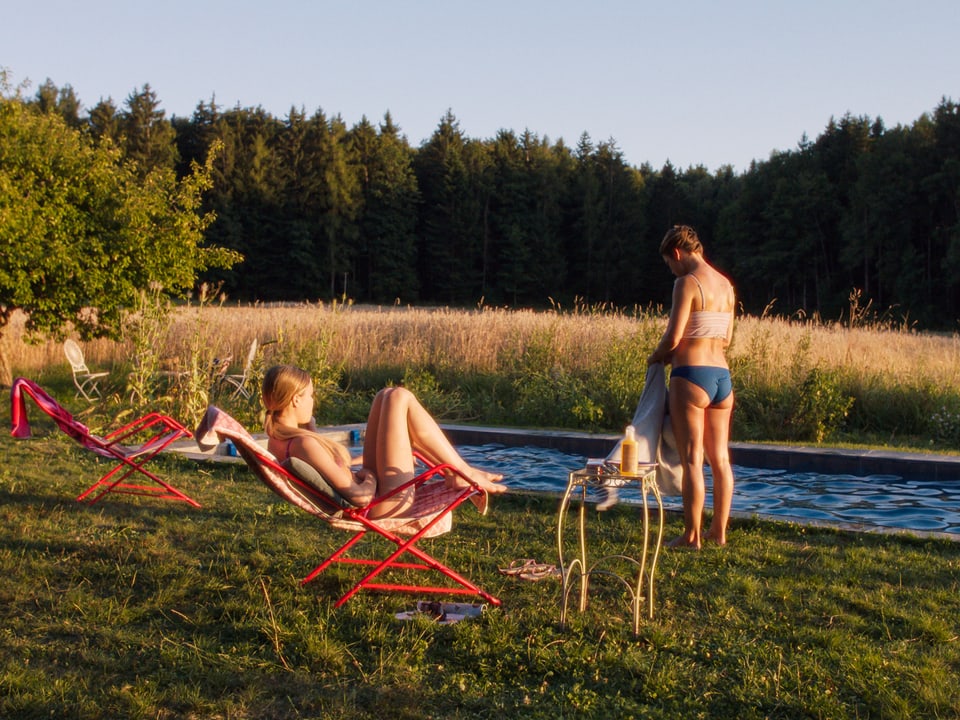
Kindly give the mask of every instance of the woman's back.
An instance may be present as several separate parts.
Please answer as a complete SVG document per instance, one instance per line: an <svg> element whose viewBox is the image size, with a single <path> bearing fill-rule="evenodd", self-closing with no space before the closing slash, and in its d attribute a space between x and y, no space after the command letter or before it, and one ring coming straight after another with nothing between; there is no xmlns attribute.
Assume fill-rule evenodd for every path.
<svg viewBox="0 0 960 720"><path fill-rule="evenodd" d="M689 296L689 314L679 343L674 353L673 365L701 365L726 366L724 351L731 337L735 299L732 285L727 278L703 261L696 270L684 277L692 286Z"/></svg>

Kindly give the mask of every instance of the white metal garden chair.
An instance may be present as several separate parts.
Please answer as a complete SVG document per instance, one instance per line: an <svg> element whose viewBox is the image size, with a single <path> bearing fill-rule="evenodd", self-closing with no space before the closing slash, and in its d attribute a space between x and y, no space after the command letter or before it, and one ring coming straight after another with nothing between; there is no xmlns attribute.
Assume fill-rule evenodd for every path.
<svg viewBox="0 0 960 720"><path fill-rule="evenodd" d="M100 397L99 381L103 378L108 376L110 372L91 372L86 364L83 352L79 345L72 339L67 339L64 343L64 350L67 358L71 365L74 383L78 391L77 396L82 395L87 401L92 402L95 397Z"/></svg>
<svg viewBox="0 0 960 720"><path fill-rule="evenodd" d="M258 339L254 338L251 344L248 352L242 374L225 374L222 379L222 382L233 389L231 393L230 397L234 399L241 396L245 399L250 399L252 392L247 386L252 370L258 347Z"/></svg>

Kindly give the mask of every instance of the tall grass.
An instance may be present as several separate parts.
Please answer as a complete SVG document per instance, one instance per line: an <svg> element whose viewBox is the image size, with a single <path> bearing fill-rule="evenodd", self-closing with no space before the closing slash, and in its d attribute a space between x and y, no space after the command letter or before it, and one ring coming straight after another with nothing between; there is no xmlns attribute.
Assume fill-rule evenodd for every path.
<svg viewBox="0 0 960 720"><path fill-rule="evenodd" d="M258 372L276 362L294 362L310 369L322 391L318 411L329 421L361 421L371 393L384 384L404 382L432 400L427 404L445 419L617 431L630 417L642 387L645 359L664 328L665 314L654 310L583 306L539 311L484 307L468 310L316 304L280 306L196 303L173 309L164 336L155 341L159 367L174 364L191 368L195 375L217 356L232 355L237 373L252 339L259 340ZM847 323L748 316L738 318L730 359L738 400L734 431L737 439L860 442L952 449L960 443L960 339L955 335L925 334L852 315ZM61 373L66 366L59 342L25 345L15 325L8 347L14 371L28 376ZM85 343L88 365L114 369L117 378L128 371L135 349L130 335L124 342L102 340ZM207 400L202 395L180 410L192 417ZM255 401L233 410L255 416Z"/></svg>

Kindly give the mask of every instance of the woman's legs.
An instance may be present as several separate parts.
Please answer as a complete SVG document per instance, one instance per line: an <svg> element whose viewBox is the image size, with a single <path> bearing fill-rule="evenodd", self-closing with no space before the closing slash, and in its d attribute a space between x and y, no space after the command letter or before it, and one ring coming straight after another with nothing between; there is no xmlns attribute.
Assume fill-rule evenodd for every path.
<svg viewBox="0 0 960 720"><path fill-rule="evenodd" d="M705 538L721 545L725 544L732 502L734 479L729 456L729 436L734 400L732 393L716 405L710 405L706 392L697 385L682 378L672 378L669 395L671 419L683 470L682 491L684 515L684 534L672 541L671 546L687 546L699 548ZM705 485L703 469L704 456L710 464L713 477L713 515L708 533L702 537L702 517L705 500Z"/></svg>
<svg viewBox="0 0 960 720"><path fill-rule="evenodd" d="M372 403L368 418L363 453L363 467L373 470L377 478L377 498L385 494L414 478L414 461L404 408L392 397L396 388L388 388L379 392ZM412 505L415 491L411 488L377 505L370 513L372 517L381 517L399 514Z"/></svg>
<svg viewBox="0 0 960 720"><path fill-rule="evenodd" d="M729 438L734 400L732 393L719 404L708 408L705 413L704 442L704 451L710 464L713 478L713 515L710 527L706 537L720 545L726 544L726 534L732 503L734 484L734 478L729 456Z"/></svg>
<svg viewBox="0 0 960 720"><path fill-rule="evenodd" d="M363 461L364 466L373 469L378 479L378 495L385 494L413 478L413 450L418 451L433 463L451 465L490 493L504 492L506 488L495 483L502 476L473 468L459 455L439 426L411 392L401 387L383 389L375 398L369 414ZM376 515L395 514L402 512L413 502L413 491L398 494L395 501L382 502Z"/></svg>
<svg viewBox="0 0 960 720"><path fill-rule="evenodd" d="M684 527L683 534L671 542L670 546L690 547L699 548L701 544L701 531L705 494L703 467L703 445L705 409L709 402L705 391L696 384L681 378L671 378L669 394L669 402L671 422L683 471L682 488Z"/></svg>

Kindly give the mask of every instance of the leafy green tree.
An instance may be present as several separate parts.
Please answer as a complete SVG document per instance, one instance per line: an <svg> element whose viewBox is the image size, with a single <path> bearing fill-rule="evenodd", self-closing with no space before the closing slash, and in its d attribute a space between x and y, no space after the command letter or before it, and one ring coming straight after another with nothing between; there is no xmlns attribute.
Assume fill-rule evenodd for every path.
<svg viewBox="0 0 960 720"><path fill-rule="evenodd" d="M536 220L534 206L535 196L528 184L530 174L527 165L529 159L512 131L500 130L492 146L494 169L494 189L491 200L490 218L486 235L495 246L496 266L496 278L490 278L498 288L500 297L489 298L493 300L503 299L515 306L524 295L528 278L536 263L532 253L534 226Z"/></svg>
<svg viewBox="0 0 960 720"><path fill-rule="evenodd" d="M911 187L915 182L909 158L902 145L909 140L903 130L897 129L877 136L873 150L861 157L858 164L858 176L850 190L850 211L843 216L842 229L844 241L840 256L843 266L848 270L852 285L860 289L865 297L873 299L881 306L893 298L890 270L899 265L901 258L900 248L910 244L907 240L914 235L910 226L911 213L904 213L904 201L912 195ZM911 272L913 283L919 279Z"/></svg>
<svg viewBox="0 0 960 720"><path fill-rule="evenodd" d="M646 221L642 206L644 180L641 174L628 167L613 138L598 145L595 155L594 168L598 175L602 199L601 238L599 258L601 276L596 280L600 289L597 299L618 304L626 304L636 299L635 289L646 269L650 267L650 256L638 240L646 232Z"/></svg>
<svg viewBox="0 0 960 720"><path fill-rule="evenodd" d="M737 287L739 303L752 312L763 312L772 303L780 301L772 283L782 275L782 266L774 269L766 259L766 245L771 235L764 217L764 211L772 196L773 176L767 163L754 163L749 171L741 178L739 192L718 214L716 233L718 244L723 246L731 260L729 268Z"/></svg>
<svg viewBox="0 0 960 720"><path fill-rule="evenodd" d="M644 207L643 218L646 230L640 237L643 253L638 263L648 267L660 262L658 257L659 247L666 230L675 224L686 224L694 226L704 242L708 241L712 229L699 224L689 211L688 193L683 174L668 160L659 171L646 170L641 173L643 180L642 194ZM669 272L664 273L659 266L655 272L648 273L645 285L649 300L657 305L668 305L672 290L673 279Z"/></svg>
<svg viewBox="0 0 960 720"><path fill-rule="evenodd" d="M742 186L742 175L737 175L729 164L719 168L708 181L697 171L698 179L694 181L695 187L688 192L698 197L694 202L697 209L697 227L702 227L710 233L707 237L709 260L724 272L730 272L733 267L733 252L722 236L720 217L725 208L731 205L740 194ZM684 181L689 182L687 173Z"/></svg>
<svg viewBox="0 0 960 720"><path fill-rule="evenodd" d="M792 153L772 157L768 165L773 175L770 195L763 213L769 235L763 258L769 277L775 277L777 295L791 308L799 308L809 312L838 311L839 307L832 303L832 268L839 250L838 244L832 241L838 216L832 185L808 155ZM790 272L777 272L777 268L790 268Z"/></svg>
<svg viewBox="0 0 960 720"><path fill-rule="evenodd" d="M318 149L323 192L320 196L318 205L314 210L320 214L320 259L326 262L326 270L329 286L329 298L337 297L338 291L345 296L349 294L349 273L352 268L359 232L357 219L361 204L361 188L358 172L349 151L349 139L346 126L340 117L336 116L325 126L318 126L320 145Z"/></svg>
<svg viewBox="0 0 960 720"><path fill-rule="evenodd" d="M236 198L248 207L252 200L258 216L249 216L247 220L258 228L256 235L256 253L249 269L256 269L259 282L265 286L266 296L282 299L312 298L325 294L317 290L326 286L326 275L320 249L320 172L317 164L320 134L325 134L326 120L320 111L309 120L301 109L291 108L285 123L269 134L259 132L246 145L244 152L255 174L251 176L253 194L246 201ZM291 267L297 268L295 273L290 272Z"/></svg>
<svg viewBox="0 0 960 720"><path fill-rule="evenodd" d="M346 129L340 117L329 118L319 108L309 119L300 111L291 110L287 123L278 137L279 169L282 215L275 220L282 233L277 239L276 251L283 249L285 257L296 263L297 272L294 277L286 270L286 289L293 298L314 297L332 297L348 292L358 233L356 220L361 200L358 173L351 157Z"/></svg>
<svg viewBox="0 0 960 720"><path fill-rule="evenodd" d="M527 130L518 138L514 133L501 130L493 144L494 186L490 206L488 225L496 274L488 282L499 291L494 296L513 304L542 303L564 285L566 268L561 241L563 182L563 155L553 153L547 143Z"/></svg>
<svg viewBox="0 0 960 720"><path fill-rule="evenodd" d="M25 313L27 331L59 335L72 329L85 338L117 335L126 309L133 307L138 294L147 286L160 286L168 293L181 293L193 286L198 272L212 266L228 266L238 259L236 253L205 246L203 233L212 218L199 212L201 194L209 185L210 161L179 182L171 169L155 168L143 180L110 143L95 144L87 135L68 126L60 115L33 111L18 97L0 95L0 341L15 311ZM0 381L10 383L12 373L0 343Z"/></svg>
<svg viewBox="0 0 960 720"><path fill-rule="evenodd" d="M186 174L189 170L191 163L195 161L200 162L206 155L217 134L217 124L221 117L221 109L216 103L215 98L211 98L209 104L203 101L199 102L191 117L171 117L171 124L175 134L178 162L177 169L179 174Z"/></svg>
<svg viewBox="0 0 960 720"><path fill-rule="evenodd" d="M931 227L928 236L936 245L932 246L928 255L928 261L931 267L938 268L942 276L937 282L950 289L949 307L936 309L938 313L945 313L948 318L955 318L960 310L960 105L944 97L933 113L934 131L930 137L932 144L918 140L916 144L924 148L924 156L930 169L924 179L922 188L930 204Z"/></svg>

